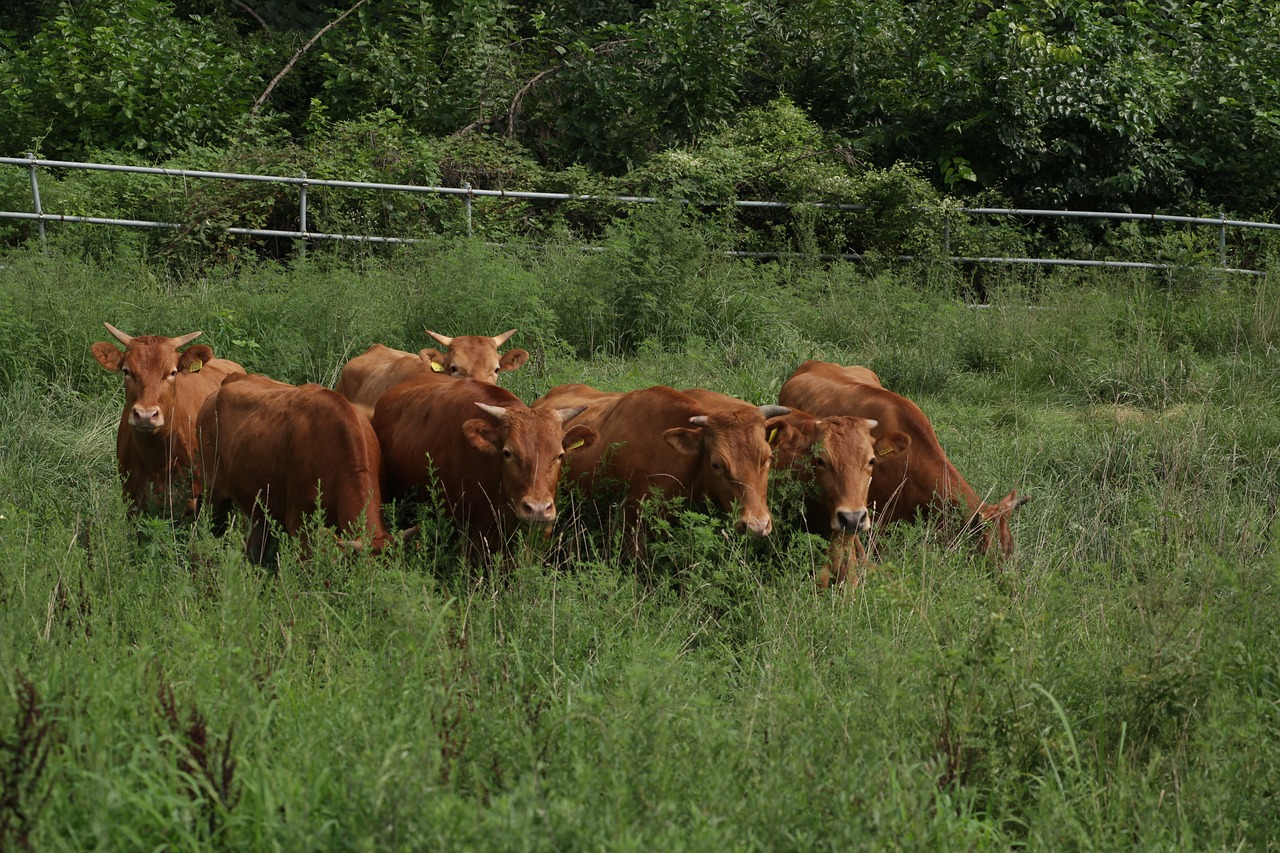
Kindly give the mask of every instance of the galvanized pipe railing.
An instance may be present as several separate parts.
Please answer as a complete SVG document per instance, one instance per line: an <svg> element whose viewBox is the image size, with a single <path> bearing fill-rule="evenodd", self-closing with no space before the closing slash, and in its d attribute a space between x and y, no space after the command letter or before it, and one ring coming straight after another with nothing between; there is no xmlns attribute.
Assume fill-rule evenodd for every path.
<svg viewBox="0 0 1280 853"><path fill-rule="evenodd" d="M41 203L38 180L38 168L58 168L132 173L166 177L227 180L299 186L299 231L226 227L226 234L300 239L299 252L304 254L307 239L389 243L416 243L414 238L311 232L308 223L308 187L326 187L389 191L463 197L466 232L472 234L472 205L476 197L561 201L604 202L643 204L670 203L714 206L724 204L743 209L788 209L797 205L787 202L747 200L708 202L640 196L620 196L477 189L467 183L462 187L452 187L366 182L295 177L37 159L33 153L24 158L0 157L0 165L26 166L30 174L34 212L0 211L0 218L36 220L42 242L46 239L45 226L46 221L146 228L181 229L181 224L127 219L77 216L45 213ZM1219 261L1223 272L1261 275L1261 271L1227 268L1226 228L1280 230L1280 224L1245 220L1228 220L1223 212L1217 217L1205 217L1117 212L1002 208L953 208L951 212L982 216L1010 216L1135 221L1218 227ZM1091 266L1146 269L1169 269L1169 264L1103 260L996 257L951 257L954 262ZM867 205L817 202L807 206L846 211L866 211ZM944 250L950 252L950 214L944 216ZM733 252L736 256L761 257L772 253ZM856 253L828 256L860 260Z"/></svg>

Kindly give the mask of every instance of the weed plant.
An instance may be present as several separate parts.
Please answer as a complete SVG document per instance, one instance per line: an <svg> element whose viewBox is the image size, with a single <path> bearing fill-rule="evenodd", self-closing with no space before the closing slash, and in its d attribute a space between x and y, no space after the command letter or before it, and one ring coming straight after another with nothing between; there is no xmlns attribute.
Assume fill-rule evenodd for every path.
<svg viewBox="0 0 1280 853"><path fill-rule="evenodd" d="M605 250L497 248L467 241L176 278L127 247L90 261L71 251L9 251L0 267L0 848L887 849L1270 849L1280 837L1280 559L1276 497L1280 474L1280 405L1275 394L1280 321L1277 279L1094 270L984 273L982 308L965 269L725 260L714 222L657 208L612 231ZM286 539L278 563L262 569L242 556L243 524L218 540L206 521L127 520L112 457L122 389L88 354L105 320L133 334L201 331L217 353L287 381L333 383L343 362L374 342L416 351L427 327L449 335L519 330L532 362L503 381L528 401L558 382L583 381L604 388L701 385L766 403L803 358L865 364L924 408L956 465L982 495L1018 489L1034 498L1015 520L1016 558L998 567L928 524L877 530L862 586L815 589L826 543L797 526L795 484L776 483L777 532L764 542L727 535L724 514L688 505L664 516L641 563L618 563L606 527L566 507L555 537L489 570L468 565L440 507L390 507L399 525L423 524L417 543L369 560L320 546L306 562Z"/></svg>

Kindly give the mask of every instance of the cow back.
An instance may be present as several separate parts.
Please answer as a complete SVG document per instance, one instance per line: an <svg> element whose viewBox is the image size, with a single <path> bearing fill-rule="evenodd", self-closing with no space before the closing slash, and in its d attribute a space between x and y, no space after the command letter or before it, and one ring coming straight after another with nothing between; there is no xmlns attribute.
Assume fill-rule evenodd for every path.
<svg viewBox="0 0 1280 853"><path fill-rule="evenodd" d="M357 528L378 551L390 540L381 517L381 451L371 425L344 396L317 384L295 386L260 375L233 378L205 402L200 413L201 465L209 501L230 501L249 516L260 500L268 515L293 536L299 533L308 515L319 508L325 525L346 532Z"/></svg>
<svg viewBox="0 0 1280 853"><path fill-rule="evenodd" d="M447 378L423 355L390 348L380 344L373 344L366 352L350 360L344 365L335 390L351 402L361 414L371 421L378 400L389 390L402 382L435 382Z"/></svg>

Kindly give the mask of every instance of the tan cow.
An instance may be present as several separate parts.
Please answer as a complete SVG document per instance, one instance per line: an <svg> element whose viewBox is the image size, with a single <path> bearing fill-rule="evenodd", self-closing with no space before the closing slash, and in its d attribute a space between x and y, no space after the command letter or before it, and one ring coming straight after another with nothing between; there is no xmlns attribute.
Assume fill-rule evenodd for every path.
<svg viewBox="0 0 1280 853"><path fill-rule="evenodd" d="M926 415L911 401L884 388L874 372L864 367L849 367L818 361L806 361L793 372L780 391L779 400L819 416L849 415L875 419L879 425L871 432L876 442L877 463L868 498L878 524L913 519L957 506L967 515L966 531L976 532L980 550L1001 559L1012 555L1014 544L1009 524L1013 512L1028 500L1011 491L995 505L983 501L946 456ZM892 439L896 433L906 439Z"/></svg>
<svg viewBox="0 0 1280 853"><path fill-rule="evenodd" d="M433 348L424 349L415 354L374 343L365 353L351 359L344 366L335 389L352 402L370 420L378 399L388 390L401 382L410 380L430 382L442 378L469 378L483 382L496 383L500 373L516 370L529 359L527 350L515 348L499 355L498 348L507 342L517 330L513 329L498 336L470 336L446 337L429 330L426 333L447 349L443 352Z"/></svg>
<svg viewBox="0 0 1280 853"><path fill-rule="evenodd" d="M599 485L620 481L626 490L623 506L623 522L627 536L625 548L631 558L639 555L643 547L640 523L643 505L655 493L665 499L680 497L693 501L709 501L725 511L737 506L736 530L764 536L772 530L772 518L767 501L768 474L773 454L764 429L766 419L789 411L781 406L746 407L740 410L714 410L684 393L662 385L626 392L603 392L582 384L559 385L532 404L534 409L587 405L587 410L574 421L594 428L601 438L594 446L570 458L570 477L590 492Z"/></svg>
<svg viewBox="0 0 1280 853"><path fill-rule="evenodd" d="M828 560L819 575L819 585L826 588L832 579L843 582L862 553L856 534L869 530L868 494L876 461L871 432L877 425L876 420L846 416L818 417L793 408L789 413L766 420L767 435L774 448L774 470L788 471L796 482L807 486L802 522L807 531L829 537ZM687 389L685 393L714 410L755 408L752 404L720 393L701 389ZM897 436L898 442L905 442L905 436Z"/></svg>
<svg viewBox="0 0 1280 853"><path fill-rule="evenodd" d="M578 407L533 410L509 391L471 378L437 383L403 383L387 391L376 407L372 423L383 448L384 481L389 498L423 500L437 486L452 517L467 537L469 557L486 560L505 552L511 535L520 527L549 532L557 516L556 492L564 459L592 446L598 436L591 427L565 424L582 410Z"/></svg>
<svg viewBox="0 0 1280 853"><path fill-rule="evenodd" d="M244 550L254 562L266 562L276 550L270 522L294 537L304 532L306 517L318 510L325 525L355 539L339 542L345 547L361 551L366 540L375 554L395 540L386 529L382 516L380 447L371 425L343 396L318 384L295 386L257 374L232 377L207 399L199 412L200 466L204 488L203 502L212 508L215 533L223 533L232 506L249 517L251 529Z"/></svg>
<svg viewBox="0 0 1280 853"><path fill-rule="evenodd" d="M106 341L91 345L92 356L107 370L123 376L127 400L117 429L117 460L131 517L148 510L168 517L193 513L200 486L194 463L197 442L195 421L201 405L229 376L246 372L237 362L216 358L210 347L201 343L179 351L202 333L198 331L175 338L151 335L131 336L104 322L111 335L125 347L123 351Z"/></svg>

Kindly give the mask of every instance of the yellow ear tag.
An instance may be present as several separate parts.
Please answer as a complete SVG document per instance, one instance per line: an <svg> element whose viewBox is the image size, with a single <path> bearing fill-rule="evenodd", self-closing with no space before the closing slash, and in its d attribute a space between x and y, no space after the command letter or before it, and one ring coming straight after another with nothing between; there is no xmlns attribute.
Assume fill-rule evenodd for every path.
<svg viewBox="0 0 1280 853"><path fill-rule="evenodd" d="M188 370L192 373L197 373L201 370L203 366L203 362L197 359L192 362Z"/></svg>
<svg viewBox="0 0 1280 853"><path fill-rule="evenodd" d="M431 368L433 372L442 373L444 372L444 367L440 364L435 361L430 362Z"/></svg>
<svg viewBox="0 0 1280 853"><path fill-rule="evenodd" d="M778 434L779 429L775 425L775 427L771 429L767 437L767 442L770 446L774 444Z"/></svg>
<svg viewBox="0 0 1280 853"><path fill-rule="evenodd" d="M575 450L581 447L585 444L585 439L579 439L573 443L573 444L566 448L567 451Z"/></svg>
<svg viewBox="0 0 1280 853"><path fill-rule="evenodd" d="M897 448L892 445L888 445L877 452L877 456L886 456L896 452Z"/></svg>

